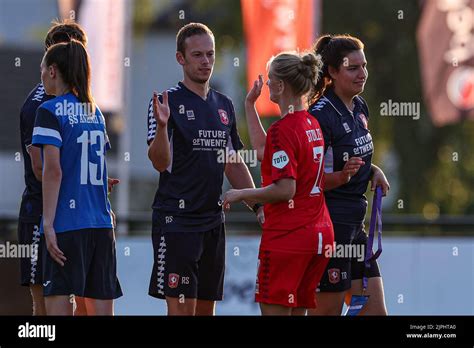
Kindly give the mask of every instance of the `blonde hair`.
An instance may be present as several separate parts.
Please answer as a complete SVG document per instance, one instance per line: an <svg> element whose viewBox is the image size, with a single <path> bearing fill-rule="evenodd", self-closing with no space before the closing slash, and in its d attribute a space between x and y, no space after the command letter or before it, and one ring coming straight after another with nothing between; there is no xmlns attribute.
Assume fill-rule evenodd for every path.
<svg viewBox="0 0 474 348"><path fill-rule="evenodd" d="M313 92L316 87L323 63L320 57L311 52L305 52L301 53L294 51L289 51L287 52L283 52L271 58L267 64L273 75L287 84L291 89L295 96L302 96L306 95L310 92Z"/></svg>

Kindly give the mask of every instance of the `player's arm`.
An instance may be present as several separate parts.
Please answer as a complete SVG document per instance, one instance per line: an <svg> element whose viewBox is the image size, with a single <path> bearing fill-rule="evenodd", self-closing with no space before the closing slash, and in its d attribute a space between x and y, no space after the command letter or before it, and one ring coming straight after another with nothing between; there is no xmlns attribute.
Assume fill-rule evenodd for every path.
<svg viewBox="0 0 474 348"><path fill-rule="evenodd" d="M239 153L237 153L238 158L237 163L227 163L225 167L225 174L231 185L235 189L255 188L255 186L251 175L248 169ZM257 200L244 200L244 202L251 210L256 203L261 203Z"/></svg>
<svg viewBox="0 0 474 348"><path fill-rule="evenodd" d="M246 98L245 103L245 108L246 118L251 144L253 149L257 151L257 159L262 162L265 147L266 137L266 133L262 125L259 117L257 112L255 104L257 100L261 93L263 82L262 75L259 75L258 80L255 81L253 87L249 92Z"/></svg>
<svg viewBox="0 0 474 348"><path fill-rule="evenodd" d="M230 190L225 193L223 205L226 209L230 203L248 200L257 201L263 203L273 203L285 201L288 201L294 197L296 190L296 180L292 178L283 178L263 188L252 188L237 190Z"/></svg>
<svg viewBox="0 0 474 348"><path fill-rule="evenodd" d="M354 176L358 171L365 163L360 157L351 157L345 164L343 170L331 173L324 173L324 179L323 177L324 184L324 188L323 186L324 191L328 191L343 185L349 182L352 176Z"/></svg>
<svg viewBox="0 0 474 348"><path fill-rule="evenodd" d="M57 244L56 233L54 229L54 223L59 193L62 177L62 172L60 164L60 149L53 145L44 145L44 168L42 185L43 195L43 227L46 239L47 248L52 258L62 266L64 266L64 262L66 259L63 253L59 248Z"/></svg>
<svg viewBox="0 0 474 348"><path fill-rule="evenodd" d="M390 185L383 171L377 166L373 164L371 164L371 171L372 169L371 178L371 191L375 190L376 186L381 186L382 188L383 196L386 196L390 188Z"/></svg>
<svg viewBox="0 0 474 348"><path fill-rule="evenodd" d="M28 147L28 152L29 154L31 159L32 169L35 176L37 180L41 182L42 180L42 165L43 167L41 156L41 149L37 147L33 146Z"/></svg>
<svg viewBox="0 0 474 348"><path fill-rule="evenodd" d="M157 126L155 135L149 146L148 152L148 156L153 165L154 168L160 172L166 171L171 161L170 144L168 136L168 122L170 115L170 111L168 103L168 96L167 92L163 92L163 103L161 103L156 92L154 92L153 99L153 113Z"/></svg>

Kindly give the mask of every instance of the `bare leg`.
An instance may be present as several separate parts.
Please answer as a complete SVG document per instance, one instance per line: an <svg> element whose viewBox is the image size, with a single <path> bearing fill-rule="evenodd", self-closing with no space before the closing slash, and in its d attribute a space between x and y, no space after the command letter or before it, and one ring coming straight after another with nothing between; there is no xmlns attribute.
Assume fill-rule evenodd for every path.
<svg viewBox="0 0 474 348"><path fill-rule="evenodd" d="M198 316L214 316L215 314L215 301L201 300L198 299L196 305L196 310L195 315Z"/></svg>
<svg viewBox="0 0 474 348"><path fill-rule="evenodd" d="M168 310L168 315L170 316L177 315L192 316L196 315L197 300L194 298L187 299L183 297L183 298L166 297L167 306Z"/></svg>
<svg viewBox="0 0 474 348"><path fill-rule="evenodd" d="M388 315L385 303L384 297L383 282L381 277L373 277L368 279L368 286L364 294L365 295L370 295L370 296L366 304L358 315L377 315L384 316ZM359 295L362 294L362 279L352 280L350 292L353 294Z"/></svg>
<svg viewBox="0 0 474 348"><path fill-rule="evenodd" d="M261 309L262 315L267 316L272 316L270 315L277 316L290 316L292 312L292 308L283 306L281 305L270 304L260 303L260 307Z"/></svg>
<svg viewBox="0 0 474 348"><path fill-rule="evenodd" d="M114 305L113 300L101 300L89 298L85 298L85 302L87 313L87 315L102 316L113 316L114 314Z"/></svg>
<svg viewBox="0 0 474 348"><path fill-rule="evenodd" d="M33 316L42 316L46 315L46 310L45 303L43 295L43 289L42 285L38 284L34 284L36 285L30 285L30 291L32 296L33 308Z"/></svg>
<svg viewBox="0 0 474 348"><path fill-rule="evenodd" d="M327 315L340 316L342 312L343 304L345 296L345 292L319 292L314 295L316 296L317 308L312 309L308 309L308 315Z"/></svg>
<svg viewBox="0 0 474 348"><path fill-rule="evenodd" d="M45 304L47 315L69 316L73 316L73 305L70 301L69 296L46 296L45 299Z"/></svg>

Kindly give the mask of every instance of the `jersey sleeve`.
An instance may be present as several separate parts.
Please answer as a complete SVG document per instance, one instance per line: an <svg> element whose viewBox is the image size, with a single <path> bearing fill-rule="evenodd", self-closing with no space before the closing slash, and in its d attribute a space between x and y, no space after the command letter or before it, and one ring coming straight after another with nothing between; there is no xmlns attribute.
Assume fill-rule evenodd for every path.
<svg viewBox="0 0 474 348"><path fill-rule="evenodd" d="M236 150L236 151L241 149L244 147L237 129L237 121L233 104L229 99L229 105L231 112L232 125L229 137L230 137L227 147L231 150Z"/></svg>
<svg viewBox="0 0 474 348"><path fill-rule="evenodd" d="M29 149L32 144L32 138L35 118L36 114L28 108L23 107L20 113L20 130L22 137L21 136L22 141L22 145L29 153Z"/></svg>
<svg viewBox="0 0 474 348"><path fill-rule="evenodd" d="M271 174L272 182L275 182L281 179L290 178L297 179L297 154L296 156L297 148L297 140L291 129L277 126L272 126L267 134L266 146L264 151L269 154L269 158L271 162Z"/></svg>
<svg viewBox="0 0 474 348"><path fill-rule="evenodd" d="M59 148L62 146L62 139L60 131L60 126L57 117L45 108L39 107L36 112L36 116L35 123L33 131L32 144L36 146L41 147L44 145L53 145Z"/></svg>
<svg viewBox="0 0 474 348"><path fill-rule="evenodd" d="M332 146L333 142L333 126L331 121L332 119L331 115L324 109L320 110L314 108L310 110L310 114L314 116L317 120L320 126L321 130L323 134L325 151L326 152L329 146Z"/></svg>
<svg viewBox="0 0 474 348"><path fill-rule="evenodd" d="M147 145L150 145L151 143L154 139L156 135L157 125L154 115L153 108L153 98L151 98L148 106L147 125L148 132L147 135ZM170 114L170 117L168 121L168 136L169 140L171 138L173 125L172 120L172 114ZM161 103L162 101L162 94L159 94L158 97L160 101ZM172 112L171 109L171 104L170 107L170 112Z"/></svg>

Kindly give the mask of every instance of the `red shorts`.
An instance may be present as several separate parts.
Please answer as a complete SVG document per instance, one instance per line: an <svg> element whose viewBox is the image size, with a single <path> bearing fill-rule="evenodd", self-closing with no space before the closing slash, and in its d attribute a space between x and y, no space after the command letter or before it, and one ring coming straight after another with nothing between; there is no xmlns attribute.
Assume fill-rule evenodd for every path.
<svg viewBox="0 0 474 348"><path fill-rule="evenodd" d="M291 241L292 232L286 234L284 239L288 239L288 251L284 248L283 240L279 238L278 245L268 245L274 243L262 243L265 239L263 235L259 253L259 265L257 275L256 294L255 298L256 302L271 304L277 304L287 307L316 308L315 295L316 289L329 261L331 253L327 254L327 250L333 247L334 236L332 227L321 230L314 230L314 225L304 227L294 233L300 237L306 233L314 244L314 235L318 235L316 245L320 240L322 245L311 246L312 252L304 250L295 250L294 245Z"/></svg>

